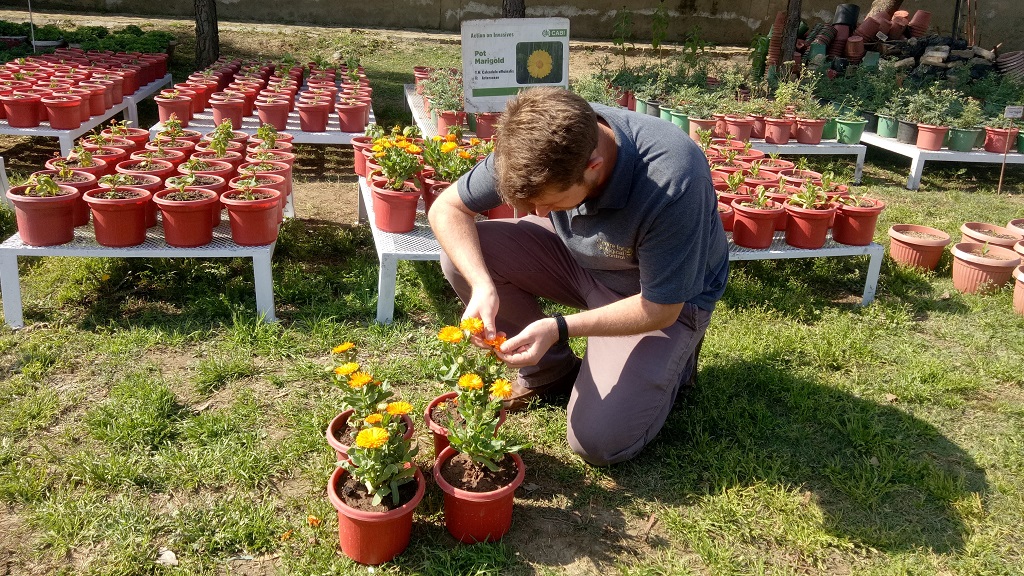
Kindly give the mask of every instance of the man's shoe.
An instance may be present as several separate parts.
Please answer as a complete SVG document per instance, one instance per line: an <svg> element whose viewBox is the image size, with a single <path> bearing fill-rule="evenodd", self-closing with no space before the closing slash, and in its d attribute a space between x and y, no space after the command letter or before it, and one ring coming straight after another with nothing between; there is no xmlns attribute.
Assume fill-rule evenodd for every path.
<svg viewBox="0 0 1024 576"><path fill-rule="evenodd" d="M512 381L512 395L503 402L504 410L512 412L522 410L535 398L563 395L570 393L579 373L582 362L576 362L574 367L560 378L546 385L529 388L523 387L516 381Z"/></svg>

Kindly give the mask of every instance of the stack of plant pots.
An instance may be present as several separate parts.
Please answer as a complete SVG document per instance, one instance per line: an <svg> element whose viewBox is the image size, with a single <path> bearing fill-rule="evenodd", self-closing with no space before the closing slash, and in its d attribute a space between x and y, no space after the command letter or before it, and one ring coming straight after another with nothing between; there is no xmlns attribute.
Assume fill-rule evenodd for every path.
<svg viewBox="0 0 1024 576"><path fill-rule="evenodd" d="M774 23L771 29L771 35L767 60L768 65L774 67L781 65L781 53L782 43L785 26L786 15L784 11L779 11L776 16Z"/></svg>

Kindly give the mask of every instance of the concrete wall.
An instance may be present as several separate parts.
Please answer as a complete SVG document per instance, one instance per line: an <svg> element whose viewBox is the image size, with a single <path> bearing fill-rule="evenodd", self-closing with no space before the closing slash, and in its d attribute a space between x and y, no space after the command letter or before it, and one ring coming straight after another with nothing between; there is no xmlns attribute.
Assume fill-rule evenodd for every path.
<svg viewBox="0 0 1024 576"><path fill-rule="evenodd" d="M458 31L460 20L500 17L501 0L378 0L374 1L330 0L218 0L218 14L224 20L251 20L265 22L306 23L342 26L382 27ZM754 33L767 33L777 12L786 8L787 0L664 0L669 17L667 41L680 41L695 26L699 26L704 39L717 44L748 45ZM659 6L658 0L573 0L556 3L526 0L528 16L557 16L570 18L572 37L580 39L612 39L615 16L625 3L633 16L633 34L638 45L645 44L651 33L651 16ZM979 45L990 47L1002 42L1005 49L1024 49L1024 12L1021 0L986 0L978 14ZM194 0L32 0L35 10L60 9L146 15L191 16ZM904 0L903 8L909 11L923 9L933 12L932 26L940 32L949 33L952 25L954 0ZM803 0L804 17L812 24L822 20L831 21L838 0ZM0 0L0 5L24 9L26 0ZM870 0L860 0L862 11L869 9Z"/></svg>

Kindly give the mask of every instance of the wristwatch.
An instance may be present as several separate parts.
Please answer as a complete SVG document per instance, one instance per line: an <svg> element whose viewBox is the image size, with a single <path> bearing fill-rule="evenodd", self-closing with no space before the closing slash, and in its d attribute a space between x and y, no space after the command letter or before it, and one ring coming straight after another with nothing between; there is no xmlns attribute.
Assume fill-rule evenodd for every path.
<svg viewBox="0 0 1024 576"><path fill-rule="evenodd" d="M558 331L558 337L557 344L568 344L569 338L567 322L561 313L556 313L552 315L556 322Z"/></svg>

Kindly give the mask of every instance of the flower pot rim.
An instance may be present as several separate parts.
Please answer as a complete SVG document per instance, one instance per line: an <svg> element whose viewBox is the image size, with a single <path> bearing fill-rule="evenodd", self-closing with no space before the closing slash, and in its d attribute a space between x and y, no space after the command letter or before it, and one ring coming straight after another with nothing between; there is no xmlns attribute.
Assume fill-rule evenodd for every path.
<svg viewBox="0 0 1024 576"><path fill-rule="evenodd" d="M207 189L191 187L186 187L185 190L199 192L203 194L205 198L197 200L180 201L172 200L167 200L163 197L179 190L175 188L166 188L153 194L153 201L159 205L164 206L196 206L216 201L218 197L217 193Z"/></svg>
<svg viewBox="0 0 1024 576"><path fill-rule="evenodd" d="M327 443L338 452L347 453L350 446L343 444L335 438L334 431L339 430L342 420L347 421L355 410L349 409L337 414L329 423L324 432Z"/></svg>
<svg viewBox="0 0 1024 576"><path fill-rule="evenodd" d="M987 250L1001 256L1005 256L1010 259L1001 259L978 256L970 252L976 249L983 249L985 244L970 242L963 242L954 244L951 250L954 257L971 263L1002 268L1015 268L1020 265L1021 261L1020 255L1010 249L989 245Z"/></svg>
<svg viewBox="0 0 1024 576"><path fill-rule="evenodd" d="M859 213L881 212L886 206L885 202L879 199L872 198L868 198L873 204L873 206L867 207L850 205L840 202L836 204L836 212Z"/></svg>
<svg viewBox="0 0 1024 576"><path fill-rule="evenodd" d="M949 234L941 230L922 225L914 224L893 224L888 231L888 235L892 238L900 241L906 243L918 245L943 247L947 245L951 242L951 238ZM905 235L903 231L914 231L939 236L941 239L935 240L924 238L918 238Z"/></svg>
<svg viewBox="0 0 1024 576"><path fill-rule="evenodd" d="M802 218L813 219L820 219L831 218L836 210L834 206L829 204L824 208L813 208L809 209L799 206L793 205L791 200L787 200L784 205L787 214L796 215Z"/></svg>
<svg viewBox="0 0 1024 576"><path fill-rule="evenodd" d="M966 222L960 226L960 232L973 238L980 232L975 228L983 226L993 230L1001 234L1008 234L1016 237L1014 242L1024 240L1024 235L1005 227L994 224L981 222ZM1008 242L1008 239L993 239L1000 242ZM994 241L989 241L990 245L994 244ZM984 242L977 240L979 244Z"/></svg>
<svg viewBox="0 0 1024 576"><path fill-rule="evenodd" d="M244 209L254 207L263 204L272 204L275 206L279 203L280 191L275 189L260 187L251 188L252 191L258 191L262 194L270 194L271 198L263 198L252 200L248 200L228 197L227 195L235 193L239 189L233 188L220 196L220 200L223 204Z"/></svg>
<svg viewBox="0 0 1024 576"><path fill-rule="evenodd" d="M149 191L140 188L129 186L123 186L116 188L119 190L129 190L137 194L135 197L130 198L118 199L98 198L93 196L94 193L104 193L112 188L96 188L85 192L82 196L85 201L91 204L104 205L118 205L147 202L152 195Z"/></svg>
<svg viewBox="0 0 1024 576"><path fill-rule="evenodd" d="M484 502L496 500L514 492L524 480L526 467L519 453L508 453L516 463L517 469L517 475L508 485L491 491L483 492L470 492L454 487L445 480L440 471L442 465L458 453L453 447L447 446L436 458L433 467L433 476L438 487L445 493L461 499L476 502Z"/></svg>
<svg viewBox="0 0 1024 576"><path fill-rule="evenodd" d="M374 521L400 517L418 506L425 493L425 479L420 468L414 465L416 469L414 477L417 484L417 491L409 501L392 510L385 512L375 512L359 510L348 506L337 493L336 486L343 475L348 473L345 469L339 466L332 473L329 479L327 489L328 497L335 509L352 519L366 521Z"/></svg>
<svg viewBox="0 0 1024 576"><path fill-rule="evenodd" d="M775 201L771 201L771 208L760 208L745 206L742 205L741 199L732 200L731 206L736 211L747 215L751 215L756 218L758 217L767 218L774 218L785 212L785 208Z"/></svg>
<svg viewBox="0 0 1024 576"><path fill-rule="evenodd" d="M1023 264L1016 267L1013 272L1013 277L1020 283L1024 284L1024 264Z"/></svg>
<svg viewBox="0 0 1024 576"><path fill-rule="evenodd" d="M23 192L29 187L28 185L14 186L8 189L5 196L13 201L36 203L42 203L58 201L66 201L76 199L82 192L70 186L58 184L58 187L66 193L60 195L40 197L41 196L29 196L18 192Z"/></svg>

